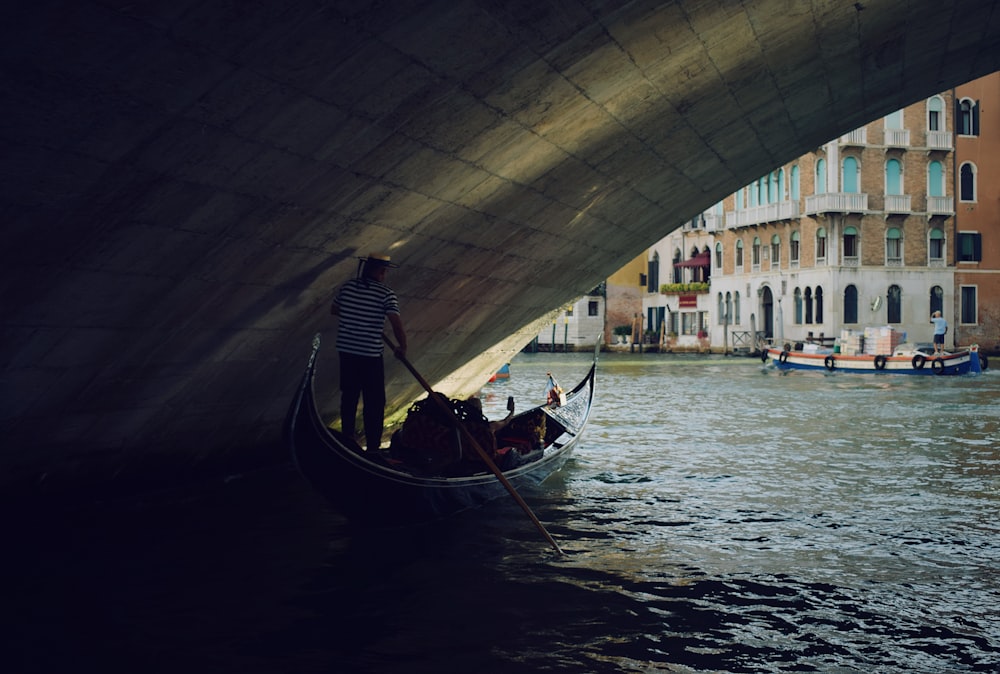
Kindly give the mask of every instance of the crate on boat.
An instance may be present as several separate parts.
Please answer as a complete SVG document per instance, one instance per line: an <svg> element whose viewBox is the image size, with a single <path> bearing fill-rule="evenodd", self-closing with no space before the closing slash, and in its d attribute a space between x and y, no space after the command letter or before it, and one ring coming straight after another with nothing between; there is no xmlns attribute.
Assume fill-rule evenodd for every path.
<svg viewBox="0 0 1000 674"><path fill-rule="evenodd" d="M904 333L891 327L866 328L864 336L864 353L872 355L887 354L892 354L897 346L904 341Z"/></svg>
<svg viewBox="0 0 1000 674"><path fill-rule="evenodd" d="M846 329L841 331L840 344L840 352L845 355L856 355L864 352L865 340L864 334L858 331Z"/></svg>

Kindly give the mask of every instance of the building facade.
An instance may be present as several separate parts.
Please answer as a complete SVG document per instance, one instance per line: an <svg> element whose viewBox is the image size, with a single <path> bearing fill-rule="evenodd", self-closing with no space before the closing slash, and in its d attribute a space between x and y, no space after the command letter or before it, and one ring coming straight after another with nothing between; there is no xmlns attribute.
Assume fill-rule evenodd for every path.
<svg viewBox="0 0 1000 674"><path fill-rule="evenodd" d="M709 292L712 282L713 265L711 259L716 234L721 228L724 216L723 207L722 203L685 224L658 242L649 250L648 269L645 278L643 308L646 330L646 341L661 345L668 350L705 350L711 347L711 317L714 313Z"/></svg>
<svg viewBox="0 0 1000 674"><path fill-rule="evenodd" d="M607 307L606 298L606 284L602 284L589 293L563 308L551 318L551 324L545 326L525 349L532 351L539 351L563 352L592 349L599 340L605 339L603 343L608 343L604 336Z"/></svg>
<svg viewBox="0 0 1000 674"><path fill-rule="evenodd" d="M955 223L954 315L946 316L954 327L955 340L962 344L977 343L993 352L1000 351L1000 73L994 73L956 88L955 93L956 132L955 165L957 205Z"/></svg>
<svg viewBox="0 0 1000 674"><path fill-rule="evenodd" d="M776 169L738 191L698 219L677 229L650 249L648 260L675 283L709 279L710 285L648 287L643 307L651 324L660 316L679 341L701 333L715 350L754 350L762 338L786 344L811 340L830 343L846 329L861 330L869 326L892 326L914 342L931 341L930 313L939 309L957 329L949 331L949 346L985 340L996 310L998 251L996 241L983 243L985 231L997 232L997 147L984 148L980 137L955 133L956 123L971 125L971 115L960 113L970 100L987 100L999 90L984 84L972 92L945 92L878 119ZM961 213L956 217L956 185L962 189L962 174L990 174L992 199L961 200ZM963 149L956 153L956 138Z"/></svg>

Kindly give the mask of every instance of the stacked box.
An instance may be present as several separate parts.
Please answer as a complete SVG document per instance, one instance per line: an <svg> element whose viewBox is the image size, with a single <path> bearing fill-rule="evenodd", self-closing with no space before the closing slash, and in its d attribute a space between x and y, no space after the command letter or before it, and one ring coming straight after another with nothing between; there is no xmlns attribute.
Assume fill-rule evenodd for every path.
<svg viewBox="0 0 1000 674"><path fill-rule="evenodd" d="M865 328L864 353L872 355L889 355L893 353L895 349L903 340L903 333L891 327L881 327L877 328Z"/></svg>
<svg viewBox="0 0 1000 674"><path fill-rule="evenodd" d="M840 350L843 355L856 355L864 352L865 338L860 332L846 329L841 331L840 344Z"/></svg>

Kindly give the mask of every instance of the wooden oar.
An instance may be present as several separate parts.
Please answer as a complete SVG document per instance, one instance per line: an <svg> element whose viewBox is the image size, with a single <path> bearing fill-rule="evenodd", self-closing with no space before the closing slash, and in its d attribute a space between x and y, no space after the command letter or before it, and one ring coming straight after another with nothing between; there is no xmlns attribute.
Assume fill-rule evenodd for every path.
<svg viewBox="0 0 1000 674"><path fill-rule="evenodd" d="M431 400L447 414L447 418L451 419L462 435L464 440L477 451L480 457L527 515L549 543L558 553L565 554L554 539L549 533L485 450L457 417L453 409L440 396L436 394L428 383L405 357L400 355L394 343L384 332L382 338L415 378L428 393Z"/></svg>

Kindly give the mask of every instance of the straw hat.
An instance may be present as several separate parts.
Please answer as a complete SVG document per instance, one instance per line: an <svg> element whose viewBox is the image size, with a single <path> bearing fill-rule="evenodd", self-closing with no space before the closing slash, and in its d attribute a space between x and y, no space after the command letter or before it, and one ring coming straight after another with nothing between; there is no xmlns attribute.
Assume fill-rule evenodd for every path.
<svg viewBox="0 0 1000 674"><path fill-rule="evenodd" d="M383 266L391 268L398 268L399 264L392 263L389 256L378 252L370 252L367 256L359 257L359 259L366 264L370 264L379 266Z"/></svg>

